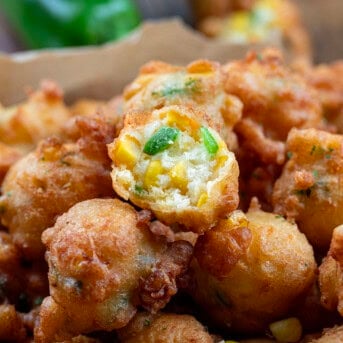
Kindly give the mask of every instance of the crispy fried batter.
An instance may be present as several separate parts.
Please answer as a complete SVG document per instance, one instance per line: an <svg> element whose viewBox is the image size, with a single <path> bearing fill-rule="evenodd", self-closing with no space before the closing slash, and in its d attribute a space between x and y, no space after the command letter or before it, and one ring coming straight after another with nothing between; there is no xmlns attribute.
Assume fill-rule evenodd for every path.
<svg viewBox="0 0 343 343"><path fill-rule="evenodd" d="M193 250L192 246L190 243L183 241L176 241L173 245L172 244L162 257L161 261L158 262L148 277L140 279L139 292L139 296L141 305L150 312L155 313L160 309L164 307L166 303L168 303L171 297L177 293L177 277L184 274L188 268L192 256Z"/></svg>
<svg viewBox="0 0 343 343"><path fill-rule="evenodd" d="M43 230L54 224L56 217L64 212L76 203L85 199L114 195L111 189L110 166L110 161L107 155L106 144L113 140L114 130L112 126L106 123L100 117L92 118L78 118L72 119L65 132L70 139L66 141L53 137L43 140L34 152L30 153L14 165L7 174L2 186L3 195L0 199L0 205L3 211L1 218L3 225L7 227L13 236L15 242L29 259L41 258L44 252L44 248L41 242L41 234Z"/></svg>
<svg viewBox="0 0 343 343"><path fill-rule="evenodd" d="M41 84L40 89L30 94L26 102L13 107L7 108L0 110L0 141L7 144L16 146L26 152L34 147L40 140L53 134L61 134L64 123L72 116L63 101L63 93L59 86L52 81L45 80Z"/></svg>
<svg viewBox="0 0 343 343"><path fill-rule="evenodd" d="M202 325L194 318L188 315L180 315L168 313L163 313L151 314L144 312L136 315L128 325L128 326L118 331L121 343L213 343L214 341Z"/></svg>
<svg viewBox="0 0 343 343"><path fill-rule="evenodd" d="M210 117L214 129L219 132L231 150L237 147L236 135L232 131L233 127L241 117L242 109L242 105L238 98L225 93L224 88L224 76L220 68L219 64L205 60L198 60L191 63L185 68L170 65L162 62L156 61L151 62L141 68L141 74L124 90L124 100L123 109L124 113L150 111L167 106L176 105L180 105L193 108Z"/></svg>
<svg viewBox="0 0 343 343"><path fill-rule="evenodd" d="M211 231L207 232L198 241L195 247L195 255L196 259L192 265L194 281L194 286L190 288L191 294L197 303L204 308L213 324L227 330L243 333L263 333L266 327L272 322L286 315L291 308L298 303L314 282L316 265L312 248L308 243L304 235L300 233L295 225L272 213L267 213L252 207L246 215L239 211L234 212L228 219L221 222Z"/></svg>
<svg viewBox="0 0 343 343"><path fill-rule="evenodd" d="M264 162L282 164L284 160L284 151L282 143L286 140L288 132L294 127L300 128L317 127L321 122L321 111L320 104L316 97L314 92L301 77L290 71L284 64L280 53L273 49L267 49L261 54L249 53L245 60L228 63L224 68L227 74L226 81L226 91L238 97L244 103L243 118L235 128L240 138L240 144L245 148L253 152Z"/></svg>
<svg viewBox="0 0 343 343"><path fill-rule="evenodd" d="M343 224L334 229L329 251L326 258L324 258L319 270L319 281L321 293L321 302L324 307L332 311L337 309L341 316L343 316Z"/></svg>
<svg viewBox="0 0 343 343"><path fill-rule="evenodd" d="M35 331L36 342L48 342L65 340L79 334L102 329L108 331L125 326L136 312L136 306L141 304L139 283L144 284L144 280L154 274L157 269L170 278L158 284L160 290L168 289L169 284L175 284L175 280L186 268L191 251L189 242L181 242L167 250L167 244L155 239L149 229L149 225L144 226L139 220L137 213L130 205L114 199L94 199L79 203L57 219L55 226L45 231L42 238L48 249L46 256L49 263L50 296L43 301L40 317L40 322ZM171 295L159 297L152 288L151 299L148 306L157 310L165 305ZM158 305L154 306L152 298L155 294ZM174 256L177 251L181 256Z"/></svg>
<svg viewBox="0 0 343 343"><path fill-rule="evenodd" d="M22 155L22 153L17 149L0 142L0 187L1 185L3 180L8 170ZM0 214L1 216L1 212L0 210Z"/></svg>
<svg viewBox="0 0 343 343"><path fill-rule="evenodd" d="M297 222L301 231L305 233L310 242L316 247L322 249L327 249L330 243L333 229L343 222L343 213L340 209L343 205L343 180L342 176L343 170L343 136L331 134L326 132L313 129L301 130L293 129L290 133L287 142L287 148L290 158L283 170L281 177L277 180L273 193L274 212L284 215Z"/></svg>
<svg viewBox="0 0 343 343"><path fill-rule="evenodd" d="M23 323L20 317L12 305L0 305L0 340L3 341L23 342L26 337L26 331L24 327Z"/></svg>
<svg viewBox="0 0 343 343"><path fill-rule="evenodd" d="M309 68L303 73L309 84L313 86L318 92L325 118L331 123L335 125L339 133L343 134L343 61L341 60L328 65L323 64L312 68Z"/></svg>

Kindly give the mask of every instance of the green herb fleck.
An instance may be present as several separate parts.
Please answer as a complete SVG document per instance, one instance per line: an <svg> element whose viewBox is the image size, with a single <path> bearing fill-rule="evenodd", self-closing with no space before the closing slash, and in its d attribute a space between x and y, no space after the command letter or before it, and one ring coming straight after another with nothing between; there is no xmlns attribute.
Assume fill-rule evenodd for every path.
<svg viewBox="0 0 343 343"><path fill-rule="evenodd" d="M180 132L178 129L169 127L161 127L146 143L143 150L145 154L152 155L156 155L156 154L165 150L174 143L178 136Z"/></svg>
<svg viewBox="0 0 343 343"><path fill-rule="evenodd" d="M143 187L139 185L135 185L134 188L134 192L138 195L142 196L146 194L147 192Z"/></svg>
<svg viewBox="0 0 343 343"><path fill-rule="evenodd" d="M327 159L331 159L331 155L334 150L333 148L324 149L322 146L319 146L313 145L310 152L310 155L314 155L323 156Z"/></svg>
<svg viewBox="0 0 343 343"><path fill-rule="evenodd" d="M145 319L143 324L144 324L145 327L147 327L151 325L151 321L149 319Z"/></svg>
<svg viewBox="0 0 343 343"><path fill-rule="evenodd" d="M285 219L284 216L280 215L275 215L275 218L278 219Z"/></svg>
<svg viewBox="0 0 343 343"><path fill-rule="evenodd" d="M313 170L312 175L313 175L316 180L319 176L318 170Z"/></svg>
<svg viewBox="0 0 343 343"><path fill-rule="evenodd" d="M287 157L287 159L291 159L293 155L293 152L289 151L288 151L286 155Z"/></svg>
<svg viewBox="0 0 343 343"><path fill-rule="evenodd" d="M187 95L198 92L200 91L199 86L199 80L194 79L190 79L185 82L184 86L179 87L177 86L168 86L162 90L160 91L153 91L152 94L154 96L168 97L172 97L178 95Z"/></svg>
<svg viewBox="0 0 343 343"><path fill-rule="evenodd" d="M211 155L215 155L217 152L219 148L218 144L213 136L207 128L203 127L201 127L200 130L202 139L207 151Z"/></svg>

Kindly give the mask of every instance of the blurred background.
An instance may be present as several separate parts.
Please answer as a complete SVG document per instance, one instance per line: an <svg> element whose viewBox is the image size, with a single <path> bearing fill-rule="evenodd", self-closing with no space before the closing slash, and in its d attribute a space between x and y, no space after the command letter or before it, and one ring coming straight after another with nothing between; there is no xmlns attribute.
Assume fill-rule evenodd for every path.
<svg viewBox="0 0 343 343"><path fill-rule="evenodd" d="M147 19L156 19L177 16L182 17L185 22L211 39L238 44L264 43L269 44L278 41L296 57L312 60L316 63L327 62L341 58L343 54L343 0L194 0L34 0L0 0L0 52L14 52L32 49L93 45L121 39Z"/></svg>

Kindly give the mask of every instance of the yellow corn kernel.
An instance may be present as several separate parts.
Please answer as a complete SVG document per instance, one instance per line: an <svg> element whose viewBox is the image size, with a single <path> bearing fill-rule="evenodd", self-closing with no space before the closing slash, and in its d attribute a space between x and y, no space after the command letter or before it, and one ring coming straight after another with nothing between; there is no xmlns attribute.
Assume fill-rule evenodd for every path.
<svg viewBox="0 0 343 343"><path fill-rule="evenodd" d="M212 63L206 60L200 60L194 62L189 65L188 65L187 69L188 73L194 74L198 74L198 73L202 74L207 73L211 73L215 71L215 65Z"/></svg>
<svg viewBox="0 0 343 343"><path fill-rule="evenodd" d="M158 176L163 172L163 168L161 162L157 160L155 160L150 163L145 174L144 179L144 186L146 187L156 185L157 179L158 181Z"/></svg>
<svg viewBox="0 0 343 343"><path fill-rule="evenodd" d="M302 327L300 321L296 318L292 317L287 319L282 320L272 323L269 327L271 332L276 339L278 341L282 342L291 343L298 342L300 339L302 335Z"/></svg>
<svg viewBox="0 0 343 343"><path fill-rule="evenodd" d="M144 75L140 76L124 90L123 96L126 101L133 97L135 95L152 80L152 76L150 75Z"/></svg>
<svg viewBox="0 0 343 343"><path fill-rule="evenodd" d="M202 193L199 198L197 203L197 207L201 207L207 202L208 198L208 197L207 193Z"/></svg>
<svg viewBox="0 0 343 343"><path fill-rule="evenodd" d="M198 130L200 126L199 123L198 123L190 118L183 116L179 113L175 111L168 111L167 116L167 124L171 126L174 124L182 130L192 129L193 130Z"/></svg>
<svg viewBox="0 0 343 343"><path fill-rule="evenodd" d="M175 165L168 173L170 177L173 184L183 192L186 192L188 183L185 164L181 161Z"/></svg>
<svg viewBox="0 0 343 343"><path fill-rule="evenodd" d="M227 160L229 158L225 155L223 155L219 157L217 161L217 163L215 167L215 171L216 171L222 167L223 167L223 166Z"/></svg>
<svg viewBox="0 0 343 343"><path fill-rule="evenodd" d="M138 158L139 153L139 149L137 145L132 141L128 139L122 139L124 140L119 140L116 146L115 155L115 160L116 164L123 164L130 168L132 168L135 164Z"/></svg>

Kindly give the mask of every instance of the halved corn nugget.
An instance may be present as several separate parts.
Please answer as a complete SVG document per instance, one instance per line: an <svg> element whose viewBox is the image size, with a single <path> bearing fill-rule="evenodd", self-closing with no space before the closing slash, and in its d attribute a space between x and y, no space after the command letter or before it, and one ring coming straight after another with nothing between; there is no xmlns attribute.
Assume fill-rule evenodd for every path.
<svg viewBox="0 0 343 343"><path fill-rule="evenodd" d="M235 209L238 204L238 166L233 153L229 151L223 140L216 131L211 128L198 112L188 107L171 106L146 114L127 114L125 125L119 136L109 147L109 155L113 161L112 180L115 191L123 198L131 201L139 207L152 210L158 219L168 224L177 223L183 225L189 230L200 233L206 231L214 225L218 219L223 217Z"/></svg>

